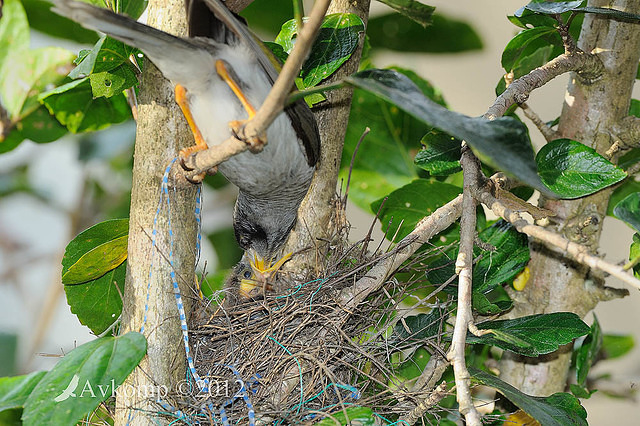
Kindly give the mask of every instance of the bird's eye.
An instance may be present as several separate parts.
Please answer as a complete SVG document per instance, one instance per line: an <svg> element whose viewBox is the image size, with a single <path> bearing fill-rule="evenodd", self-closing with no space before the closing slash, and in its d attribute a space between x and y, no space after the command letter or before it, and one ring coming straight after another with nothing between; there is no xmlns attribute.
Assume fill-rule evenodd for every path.
<svg viewBox="0 0 640 426"><path fill-rule="evenodd" d="M247 279L251 278L251 271L248 270L243 273L244 278Z"/></svg>

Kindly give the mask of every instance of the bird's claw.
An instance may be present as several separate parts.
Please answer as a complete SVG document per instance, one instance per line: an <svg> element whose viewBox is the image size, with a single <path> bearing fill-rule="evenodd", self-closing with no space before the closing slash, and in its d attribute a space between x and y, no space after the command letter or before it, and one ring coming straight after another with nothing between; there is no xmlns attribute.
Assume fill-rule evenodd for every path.
<svg viewBox="0 0 640 426"><path fill-rule="evenodd" d="M267 139L265 134L251 136L247 136L245 131L245 127L248 120L231 120L229 124L230 129L234 137L244 142L249 146L249 150L253 153L257 153L261 152L264 148Z"/></svg>

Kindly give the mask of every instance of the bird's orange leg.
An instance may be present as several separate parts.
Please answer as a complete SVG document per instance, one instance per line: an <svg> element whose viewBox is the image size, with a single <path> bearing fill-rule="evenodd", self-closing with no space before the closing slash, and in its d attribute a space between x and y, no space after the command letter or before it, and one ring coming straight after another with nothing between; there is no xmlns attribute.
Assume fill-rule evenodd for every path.
<svg viewBox="0 0 640 426"><path fill-rule="evenodd" d="M178 84L175 87L175 96L176 102L180 107L187 122L194 136L195 141L195 145L181 150L180 155L183 159L195 152L209 149L200 131L195 123L193 116L189 108L187 99L186 90L182 85Z"/></svg>
<svg viewBox="0 0 640 426"><path fill-rule="evenodd" d="M222 80L225 81L241 103L248 114L248 120L234 120L229 122L229 126L236 136L241 135L241 130L246 122L251 119L256 115L256 110L246 97L239 86L230 74L225 61L221 60L216 60L215 65L216 71ZM251 145L251 150L261 151L266 140L266 135L262 135L257 137L244 140Z"/></svg>

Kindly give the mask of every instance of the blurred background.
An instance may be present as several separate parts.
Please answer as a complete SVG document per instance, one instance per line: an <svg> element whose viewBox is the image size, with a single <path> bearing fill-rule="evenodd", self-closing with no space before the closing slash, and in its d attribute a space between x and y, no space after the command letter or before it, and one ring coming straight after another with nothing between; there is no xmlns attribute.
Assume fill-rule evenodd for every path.
<svg viewBox="0 0 640 426"><path fill-rule="evenodd" d="M60 355L94 338L69 310L60 279L60 263L66 244L79 232L96 223L109 218L128 216L130 174L135 125L130 121L92 134L65 137L51 144L36 144L27 140L14 150L0 156L0 375L22 374L35 370L52 368ZM437 12L453 21L460 21L470 25L481 42L481 46L459 53L398 52L398 46L375 47L370 60L378 67L397 65L413 70L439 90L453 110L474 116L483 114L495 98L494 88L503 74L500 62L502 50L518 29L505 18L524 4L520 1L506 0L498 2L489 0L461 1L433 0L426 3L437 7ZM583 402L589 413L588 422L593 425L609 425L613 416L617 425L637 425L640 408L629 396L640 379L640 349L636 348L624 357L598 364L593 371L593 375L611 375L594 396ZM235 190L217 177L204 187L203 234L208 237L204 243L202 259L207 261L208 272L229 268L240 257L230 229ZM600 304L595 312L605 333L635 334L638 342L640 317L640 295L632 289L630 297ZM625 224L611 217L606 217L601 252L610 261L616 263L627 259L632 232ZM528 104L545 120L552 120L560 114L568 77L564 75L533 94ZM350 204L348 212L352 225L351 239L356 240L365 235L373 219L370 212ZM31 47L62 46L74 52L86 47L32 32ZM400 30L397 23L380 20L374 24L388 35ZM372 6L372 17L381 17L391 11L375 1ZM261 37L272 40L274 33L262 28ZM609 278L607 285L624 288L621 282ZM532 130L533 141L539 146L544 140ZM383 237L376 224L374 237L378 240ZM424 34L416 33L416 45L420 45ZM249 10L246 14L251 25L255 20ZM593 321L590 315L585 320L589 325Z"/></svg>

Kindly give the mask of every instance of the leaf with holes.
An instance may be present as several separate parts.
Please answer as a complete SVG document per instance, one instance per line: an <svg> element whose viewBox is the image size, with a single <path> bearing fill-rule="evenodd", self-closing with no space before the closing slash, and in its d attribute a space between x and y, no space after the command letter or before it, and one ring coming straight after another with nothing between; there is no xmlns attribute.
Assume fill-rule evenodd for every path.
<svg viewBox="0 0 640 426"><path fill-rule="evenodd" d="M422 218L431 214L438 208L450 201L461 193L463 189L450 184L424 179L418 179L391 193L382 206L383 199L377 201L372 204L372 211L379 211L379 217L387 238L391 239L396 235L395 242L399 241L411 232Z"/></svg>
<svg viewBox="0 0 640 426"><path fill-rule="evenodd" d="M536 397L525 394L514 387L506 383L498 378L476 368L470 367L468 368L473 380L497 390L514 404L543 425L566 426L588 426L586 419L587 413L585 409L581 405L578 399L567 393L556 393L546 397Z"/></svg>
<svg viewBox="0 0 640 426"><path fill-rule="evenodd" d="M510 174L547 195L553 194L545 187L537 174L536 166L526 126L517 120L509 117L502 117L492 120L479 117L470 117L446 109L427 98L415 84L405 76L392 70L369 69L353 75L345 80L354 86L367 90L392 103L425 123L437 128L459 139L464 140L490 163L500 169Z"/></svg>
<svg viewBox="0 0 640 426"><path fill-rule="evenodd" d="M538 153L536 158L539 174L546 187L562 198L569 199L577 198L589 195L618 182L627 177L626 173L599 154L593 149L579 142L568 139L557 139L543 146Z"/></svg>
<svg viewBox="0 0 640 426"><path fill-rule="evenodd" d="M120 385L137 365L146 353L147 341L141 333L130 332L119 337L103 337L79 346L64 357L39 382L29 396L25 404L22 420L28 425L45 424L74 425L103 401L115 394L114 389Z"/></svg>
<svg viewBox="0 0 640 426"><path fill-rule="evenodd" d="M509 320L486 321L477 325L479 330L486 330L487 334L479 337L470 334L467 338L467 342L473 344L485 344L499 347L524 356L534 357L555 351L562 345L569 343L574 339L588 333L590 329L576 314L568 312L556 312L558 313L532 315Z"/></svg>
<svg viewBox="0 0 640 426"><path fill-rule="evenodd" d="M114 219L99 223L82 232L67 245L63 259L62 282L66 285L83 283L97 278L114 269L125 261L127 254L127 243L129 224L129 219Z"/></svg>

